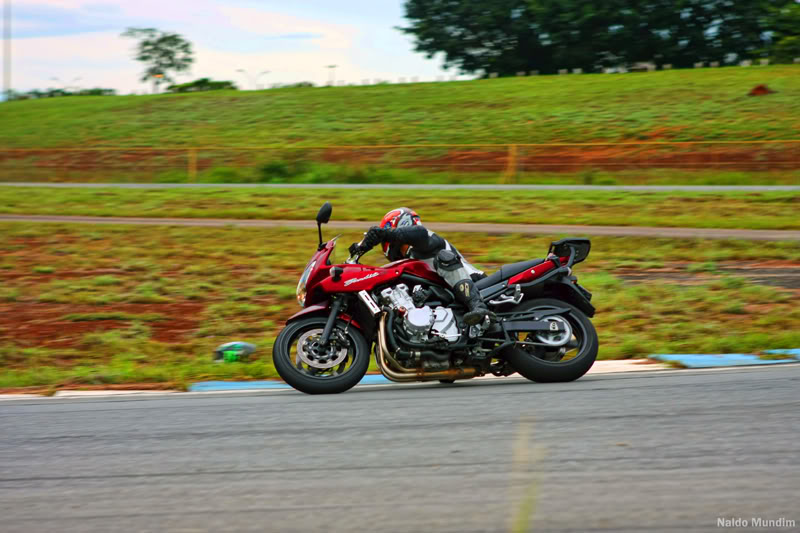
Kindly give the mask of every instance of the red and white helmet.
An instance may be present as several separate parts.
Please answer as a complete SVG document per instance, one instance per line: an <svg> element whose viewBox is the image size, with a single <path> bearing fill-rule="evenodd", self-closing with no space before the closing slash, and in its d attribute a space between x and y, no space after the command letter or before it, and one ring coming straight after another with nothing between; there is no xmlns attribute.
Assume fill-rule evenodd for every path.
<svg viewBox="0 0 800 533"><path fill-rule="evenodd" d="M418 214L414 211L405 207L390 210L381 220L380 227L384 229L394 229L421 224L421 220ZM382 245L385 256L392 261L405 257L409 245L384 242Z"/></svg>

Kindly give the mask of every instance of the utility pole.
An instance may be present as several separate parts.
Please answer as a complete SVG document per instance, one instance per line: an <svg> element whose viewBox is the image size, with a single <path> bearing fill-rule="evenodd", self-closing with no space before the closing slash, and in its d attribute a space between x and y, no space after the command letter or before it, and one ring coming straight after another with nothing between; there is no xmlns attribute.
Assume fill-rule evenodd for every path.
<svg viewBox="0 0 800 533"><path fill-rule="evenodd" d="M263 85L259 85L258 82L263 75L270 74L270 71L266 70L259 73L256 77L256 89L259 90L263 89Z"/></svg>
<svg viewBox="0 0 800 533"><path fill-rule="evenodd" d="M3 18L4 22L3 38L4 42L3 51L3 87L5 95L7 101L11 99L11 0L4 0L4 14Z"/></svg>
<svg viewBox="0 0 800 533"><path fill-rule="evenodd" d="M244 75L250 82L253 90L262 88L258 84L259 79L264 75L271 73L267 70L260 72L257 76L253 76L246 70L242 68L236 70Z"/></svg>
<svg viewBox="0 0 800 533"><path fill-rule="evenodd" d="M329 80L328 82L329 86L333 86L335 83L335 69L336 69L338 65L327 65L326 68L329 69Z"/></svg>
<svg viewBox="0 0 800 533"><path fill-rule="evenodd" d="M241 68L236 71L242 73L245 77L247 81L250 81L251 85L252 86L256 85L252 77L245 69Z"/></svg>

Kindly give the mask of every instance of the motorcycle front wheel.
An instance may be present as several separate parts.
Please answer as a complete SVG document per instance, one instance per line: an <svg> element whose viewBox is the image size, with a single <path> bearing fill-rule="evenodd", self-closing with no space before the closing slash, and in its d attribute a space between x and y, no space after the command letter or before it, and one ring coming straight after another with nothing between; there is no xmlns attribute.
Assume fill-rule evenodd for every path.
<svg viewBox="0 0 800 533"><path fill-rule="evenodd" d="M356 385L366 374L370 360L369 349L363 335L355 328L342 321L337 321L333 329L328 345L324 346L319 342L328 318L320 316L307 318L290 323L278 336L273 347L273 363L281 378L295 389L308 394L332 394L344 392Z"/></svg>
<svg viewBox="0 0 800 533"><path fill-rule="evenodd" d="M502 354L517 372L528 379L538 382L566 382L575 380L583 376L591 367L596 360L599 344L597 333L593 325L586 315L574 306L558 299L542 298L523 303L513 310L517 312L567 308L570 312L545 319L565 323L569 325L569 333L564 333L562 338L557 334L520 332L516 334L519 344L506 348Z"/></svg>

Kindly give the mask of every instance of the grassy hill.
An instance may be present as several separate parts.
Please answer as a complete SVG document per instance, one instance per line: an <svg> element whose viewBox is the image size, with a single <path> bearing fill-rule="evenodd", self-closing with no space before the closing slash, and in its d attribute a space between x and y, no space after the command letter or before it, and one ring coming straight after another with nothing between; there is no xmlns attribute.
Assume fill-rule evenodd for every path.
<svg viewBox="0 0 800 533"><path fill-rule="evenodd" d="M218 146L400 144L429 143L530 143L653 140L708 140L787 139L800 137L800 65L663 71L654 73L548 76L456 82L348 87L284 89L249 92L226 91L195 94L105 97L73 97L0 103L0 148L115 146ZM777 93L759 97L747 97L748 90L764 82Z"/></svg>

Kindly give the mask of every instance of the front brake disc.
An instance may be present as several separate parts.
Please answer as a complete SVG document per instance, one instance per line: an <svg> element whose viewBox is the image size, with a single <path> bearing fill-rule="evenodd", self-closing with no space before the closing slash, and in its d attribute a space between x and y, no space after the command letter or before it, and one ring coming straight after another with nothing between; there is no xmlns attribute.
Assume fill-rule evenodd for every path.
<svg viewBox="0 0 800 533"><path fill-rule="evenodd" d="M324 347L319 342L323 329L315 329L302 334L299 338L297 344L297 357L309 367L322 370L326 370L335 367L341 363L346 359L348 352L347 347L337 348L333 342L329 341L328 346Z"/></svg>

